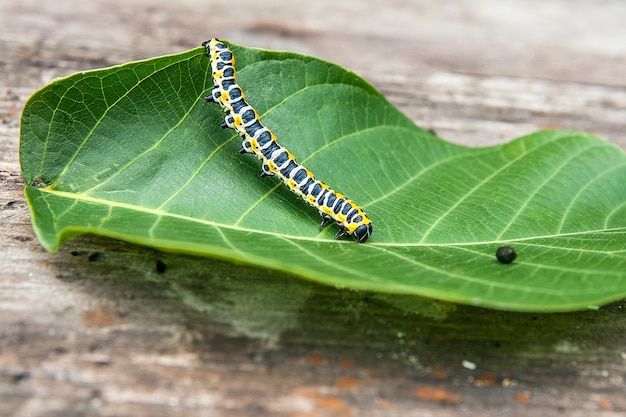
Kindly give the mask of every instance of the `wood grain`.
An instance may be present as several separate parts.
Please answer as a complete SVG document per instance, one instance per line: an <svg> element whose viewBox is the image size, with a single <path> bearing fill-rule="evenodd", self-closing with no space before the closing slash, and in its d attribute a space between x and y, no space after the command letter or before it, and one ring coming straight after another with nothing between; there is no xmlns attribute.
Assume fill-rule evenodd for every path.
<svg viewBox="0 0 626 417"><path fill-rule="evenodd" d="M270 271L199 258L167 254L99 237L84 236L68 243L56 254L45 253L32 231L18 163L19 116L28 96L54 78L82 70L186 50L215 35L245 45L304 52L337 62L364 76L417 123L454 142L476 147L497 143L543 128L569 128L590 132L626 147L626 80L626 32L623 28L626 4L618 0L601 2L553 0L544 2L507 1L405 2L346 1L288 2L276 0L227 2L79 1L50 2L5 0L0 2L0 332L0 416L373 416L532 415L617 416L626 412L626 324L623 303L615 303L594 311L540 315L499 312L406 297L388 297L320 286Z"/></svg>

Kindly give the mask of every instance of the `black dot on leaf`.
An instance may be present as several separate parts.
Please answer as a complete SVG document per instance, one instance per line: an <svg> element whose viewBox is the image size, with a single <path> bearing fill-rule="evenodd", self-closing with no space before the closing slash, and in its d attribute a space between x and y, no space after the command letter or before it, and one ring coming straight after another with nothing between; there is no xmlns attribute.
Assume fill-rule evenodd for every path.
<svg viewBox="0 0 626 417"><path fill-rule="evenodd" d="M507 264L513 262L517 255L516 251L511 247L507 246L503 246L505 247L499 247L496 252L496 256L499 262Z"/></svg>

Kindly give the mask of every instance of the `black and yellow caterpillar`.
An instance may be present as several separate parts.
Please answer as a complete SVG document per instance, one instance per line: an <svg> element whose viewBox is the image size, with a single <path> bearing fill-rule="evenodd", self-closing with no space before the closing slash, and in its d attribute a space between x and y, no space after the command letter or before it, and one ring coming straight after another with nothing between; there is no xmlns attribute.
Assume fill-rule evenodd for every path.
<svg viewBox="0 0 626 417"><path fill-rule="evenodd" d="M329 222L335 220L339 228L334 238L351 235L359 242L365 242L372 233L371 221L359 206L314 177L310 171L298 162L291 152L278 143L273 132L263 125L255 109L247 103L244 93L236 81L235 59L231 50L218 39L212 39L203 43L211 62L212 76L214 86L209 96L205 97L205 101L219 103L226 114L222 127L235 129L243 140L240 153L252 153L263 162L261 177L277 175L290 190L299 196L310 205L318 209L322 217L320 229Z"/></svg>

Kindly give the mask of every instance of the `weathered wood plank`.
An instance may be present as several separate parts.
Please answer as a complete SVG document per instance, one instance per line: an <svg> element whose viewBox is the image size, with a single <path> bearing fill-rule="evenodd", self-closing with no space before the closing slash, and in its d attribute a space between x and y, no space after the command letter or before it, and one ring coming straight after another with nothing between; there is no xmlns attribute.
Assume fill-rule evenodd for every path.
<svg viewBox="0 0 626 417"><path fill-rule="evenodd" d="M269 271L204 259L166 254L103 238L82 237L66 244L56 255L44 252L33 233L18 166L19 115L27 96L52 79L76 71L186 50L215 35L248 45L296 50L333 60L365 76L418 124L435 129L442 137L471 146L489 145L546 127L564 127L592 132L626 147L623 125L626 118L626 31L622 30L626 7L621 1L602 2L553 0L530 6L523 0L455 2L392 2L356 1L301 4L278 1L223 3L129 1L47 2L24 0L0 2L0 189L0 416L60 415L127 416L320 416L457 415L461 410L469 415L622 415L626 410L626 334L623 303L615 303L597 311L543 315L506 313L401 297L390 298L319 286ZM156 270L157 259L167 266L162 274Z"/></svg>

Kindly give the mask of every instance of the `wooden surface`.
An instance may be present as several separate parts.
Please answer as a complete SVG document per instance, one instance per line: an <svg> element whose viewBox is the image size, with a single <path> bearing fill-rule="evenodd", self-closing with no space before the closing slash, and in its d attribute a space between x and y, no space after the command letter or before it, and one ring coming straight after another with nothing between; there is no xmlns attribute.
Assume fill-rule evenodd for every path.
<svg viewBox="0 0 626 417"><path fill-rule="evenodd" d="M277 0L225 2L209 1L67 1L0 0L0 416L443 416L624 415L626 411L626 311L620 302L592 311L564 314L523 314L492 311L404 297L387 297L320 286L267 270L239 266L208 259L171 255L99 237L79 237L52 255L41 248L31 228L18 161L19 118L25 99L52 79L78 71L187 50L215 35L245 45L299 51L332 60L366 77L415 122L454 142L477 146L500 143L545 127L563 127L591 132L626 147L626 4L620 1L553 1L379 2L371 0L292 2ZM165 264L165 272L157 272L157 260Z"/></svg>

